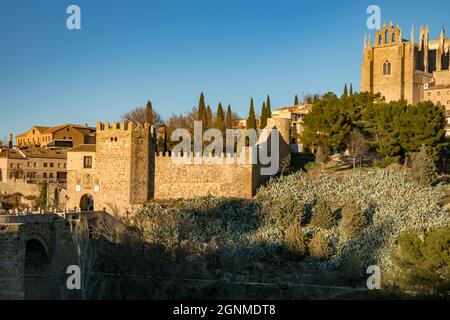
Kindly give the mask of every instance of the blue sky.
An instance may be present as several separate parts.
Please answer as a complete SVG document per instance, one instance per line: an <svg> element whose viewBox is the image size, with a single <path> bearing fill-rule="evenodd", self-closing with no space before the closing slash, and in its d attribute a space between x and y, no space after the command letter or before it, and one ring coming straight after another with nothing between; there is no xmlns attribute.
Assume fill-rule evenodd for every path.
<svg viewBox="0 0 450 320"><path fill-rule="evenodd" d="M429 24L431 37L437 36L442 24L447 25L450 35L450 21L446 20L450 7L449 0L423 1L376 1L354 0L350 1L216 0L70 0L0 0L0 139L10 132L18 134L34 125L54 125L64 123L87 123L93 126L96 121L117 121L121 114L151 99L156 110L165 117L189 110L198 102L200 91L205 93L207 103L215 110L219 101L226 105L231 104L234 111L242 115L247 114L250 97L254 98L257 111L266 95L270 94L273 107L291 104L295 94L332 91L341 92L345 82L352 83L355 89L359 89L362 48L367 16L366 9L371 3L381 6L383 20L402 24L404 37L409 37L411 23L416 25L416 35L421 24ZM69 31L66 27L66 9L72 3L81 7L82 30Z"/></svg>

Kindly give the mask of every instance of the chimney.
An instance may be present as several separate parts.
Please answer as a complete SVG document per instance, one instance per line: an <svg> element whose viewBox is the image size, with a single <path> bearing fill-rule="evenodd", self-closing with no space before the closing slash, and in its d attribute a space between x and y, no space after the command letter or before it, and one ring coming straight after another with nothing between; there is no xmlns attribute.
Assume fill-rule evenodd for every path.
<svg viewBox="0 0 450 320"><path fill-rule="evenodd" d="M11 150L13 146L13 135L11 132L9 135L9 144L8 146Z"/></svg>

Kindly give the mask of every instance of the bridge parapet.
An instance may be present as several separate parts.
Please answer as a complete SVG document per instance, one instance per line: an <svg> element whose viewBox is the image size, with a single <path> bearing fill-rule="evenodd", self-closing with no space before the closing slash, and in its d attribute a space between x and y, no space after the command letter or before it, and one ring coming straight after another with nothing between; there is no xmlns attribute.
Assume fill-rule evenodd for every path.
<svg viewBox="0 0 450 320"><path fill-rule="evenodd" d="M101 211L99 212L76 212L54 213L32 214L13 216L4 216L0 215L0 224L24 224L49 223L66 220L77 220L81 216L88 218L88 219L97 216L95 215L106 213Z"/></svg>
<svg viewBox="0 0 450 320"><path fill-rule="evenodd" d="M32 215L10 216L0 216L0 224L22 224L43 223L48 223L63 219L62 217L56 214L32 214Z"/></svg>

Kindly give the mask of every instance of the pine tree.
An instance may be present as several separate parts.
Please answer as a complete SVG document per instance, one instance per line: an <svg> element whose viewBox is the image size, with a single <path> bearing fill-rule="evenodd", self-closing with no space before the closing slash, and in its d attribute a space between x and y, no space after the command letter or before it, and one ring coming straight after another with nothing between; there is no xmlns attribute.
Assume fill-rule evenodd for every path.
<svg viewBox="0 0 450 320"><path fill-rule="evenodd" d="M262 107L261 111L260 124L260 128L263 129L267 126L267 115L265 102L264 101Z"/></svg>
<svg viewBox="0 0 450 320"><path fill-rule="evenodd" d="M216 118L216 128L222 131L223 132L225 128L225 118L223 108L221 103L219 103L218 106Z"/></svg>
<svg viewBox="0 0 450 320"><path fill-rule="evenodd" d="M232 116L231 105L228 105L225 121L225 125L226 129L232 129L233 124L232 123Z"/></svg>
<svg viewBox="0 0 450 320"><path fill-rule="evenodd" d="M146 123L153 125L153 111L152 104L149 100L147 103L146 110Z"/></svg>
<svg viewBox="0 0 450 320"><path fill-rule="evenodd" d="M344 89L343 93L343 97L348 97L348 92L347 85L346 83Z"/></svg>
<svg viewBox="0 0 450 320"><path fill-rule="evenodd" d="M294 103L294 107L295 106L299 105L299 100L297 95L295 95Z"/></svg>
<svg viewBox="0 0 450 320"><path fill-rule="evenodd" d="M251 98L249 113L247 120L247 129L256 129L256 120L254 108L253 98Z"/></svg>
<svg viewBox="0 0 450 320"><path fill-rule="evenodd" d="M350 84L350 96L354 95L353 94L353 91L352 84Z"/></svg>
<svg viewBox="0 0 450 320"><path fill-rule="evenodd" d="M270 97L271 96L267 95L266 108L266 119L268 119L272 117L271 114L271 106Z"/></svg>

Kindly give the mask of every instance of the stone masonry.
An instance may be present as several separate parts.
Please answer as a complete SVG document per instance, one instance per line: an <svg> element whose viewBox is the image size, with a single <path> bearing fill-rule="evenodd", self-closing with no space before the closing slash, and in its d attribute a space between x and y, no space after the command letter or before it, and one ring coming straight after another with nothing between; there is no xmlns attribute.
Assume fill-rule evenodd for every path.
<svg viewBox="0 0 450 320"><path fill-rule="evenodd" d="M93 200L95 212L104 210L123 214L132 213L150 200L155 199L189 198L199 196L211 195L221 197L228 197L249 198L253 197L257 189L267 177L260 174L261 164L239 164L235 162L231 164L175 164L168 155L156 155L155 149L156 141L155 131L148 124L136 126L132 123L97 123L97 145L82 145L68 151L68 176L67 209L81 208L84 200L88 197ZM290 153L290 136L291 124L289 119L268 119L268 129L277 129L280 134L280 162L285 160L289 161Z"/></svg>

